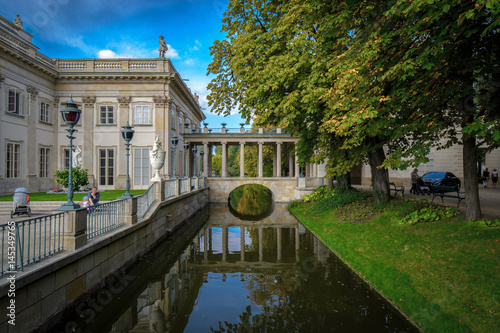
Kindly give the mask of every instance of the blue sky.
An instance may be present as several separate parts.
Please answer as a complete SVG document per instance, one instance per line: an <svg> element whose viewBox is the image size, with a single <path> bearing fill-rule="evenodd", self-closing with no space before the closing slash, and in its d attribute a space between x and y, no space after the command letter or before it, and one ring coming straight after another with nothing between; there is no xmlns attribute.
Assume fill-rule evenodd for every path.
<svg viewBox="0 0 500 333"><path fill-rule="evenodd" d="M210 127L219 128L222 121L228 123L228 127L238 127L241 120L235 109L234 114L228 117L221 117L211 113L206 100L207 92L206 87L212 77L206 75L208 65L211 61L209 48L214 40L224 38L224 34L220 32L222 26L221 22L228 0L145 0L141 1L119 0L0 0L0 14L12 21L18 13L24 24L24 29L34 36L33 41L40 49L39 51L52 58L157 58L158 36L163 35L169 47L167 54L183 78L190 79L186 82L192 90L200 95L200 101Z"/></svg>

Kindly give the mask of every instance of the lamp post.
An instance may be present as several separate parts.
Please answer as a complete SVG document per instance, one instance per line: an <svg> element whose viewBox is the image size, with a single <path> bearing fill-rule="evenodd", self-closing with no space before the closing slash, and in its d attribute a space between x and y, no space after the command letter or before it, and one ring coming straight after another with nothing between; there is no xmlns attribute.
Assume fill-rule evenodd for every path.
<svg viewBox="0 0 500 333"><path fill-rule="evenodd" d="M75 139L73 133L77 131L73 128L78 122L80 118L81 114L81 110L78 109L77 105L70 95L70 99L65 103L61 103L66 106L60 110L63 120L68 127L66 131L70 134L66 136L69 138L69 163L68 186L67 195L68 201L60 206L59 210L72 210L80 208L79 204L73 202L73 191L72 168L72 159L73 139Z"/></svg>
<svg viewBox="0 0 500 333"><path fill-rule="evenodd" d="M203 169L204 167L203 162L204 162L203 158L204 154L204 150L200 150L200 177L198 178L202 178L203 176Z"/></svg>
<svg viewBox="0 0 500 333"><path fill-rule="evenodd" d="M197 157L196 155L198 150L196 145L194 146L193 146L192 150L194 157L194 173L193 177L197 177L197 170L196 165Z"/></svg>
<svg viewBox="0 0 500 333"><path fill-rule="evenodd" d="M183 146L185 153L185 172L185 178L189 178L188 162L189 144L187 141L185 141Z"/></svg>
<svg viewBox="0 0 500 333"><path fill-rule="evenodd" d="M135 133L132 126L130 126L128 122L127 122L125 126L123 126L121 132L123 137L125 141L126 151L126 183L125 187L126 191L121 197L122 198L131 198L134 196L129 192L130 188L129 166L130 146L131 146L130 142L132 139Z"/></svg>
<svg viewBox="0 0 500 333"><path fill-rule="evenodd" d="M173 152L173 177L170 179L177 179L176 176L176 151L178 143L178 137L175 135L173 135L171 139L172 148Z"/></svg>

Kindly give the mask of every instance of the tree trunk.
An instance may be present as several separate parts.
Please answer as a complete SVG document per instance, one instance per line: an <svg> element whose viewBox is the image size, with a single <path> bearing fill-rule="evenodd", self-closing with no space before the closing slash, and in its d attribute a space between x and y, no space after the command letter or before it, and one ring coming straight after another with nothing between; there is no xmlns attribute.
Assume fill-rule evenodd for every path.
<svg viewBox="0 0 500 333"><path fill-rule="evenodd" d="M327 183L329 191L330 190L332 190L334 186L333 183L333 178L327 178Z"/></svg>
<svg viewBox="0 0 500 333"><path fill-rule="evenodd" d="M351 187L350 172L348 172L338 177L337 178L337 187L341 190L349 190Z"/></svg>
<svg viewBox="0 0 500 333"><path fill-rule="evenodd" d="M385 154L383 148L379 148L368 156L371 169L371 173L373 186L375 197L376 202L379 204L389 201L390 197L389 185L389 181L388 170L384 168L379 168L385 160Z"/></svg>
<svg viewBox="0 0 500 333"><path fill-rule="evenodd" d="M463 162L464 184L466 211L466 220L479 219L481 218L481 213L478 189L477 174L477 150L475 135L465 134L463 136Z"/></svg>

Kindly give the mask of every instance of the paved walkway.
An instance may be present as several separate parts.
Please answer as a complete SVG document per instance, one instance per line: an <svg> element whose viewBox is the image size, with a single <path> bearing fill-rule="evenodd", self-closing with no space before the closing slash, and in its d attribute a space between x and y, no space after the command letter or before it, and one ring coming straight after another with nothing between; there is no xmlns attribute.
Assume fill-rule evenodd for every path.
<svg viewBox="0 0 500 333"><path fill-rule="evenodd" d="M479 194L481 206L481 210L483 218L488 219L500 219L500 186L497 185L496 189L491 188L493 187L485 188L481 185L479 187ZM409 193L410 187L405 187L405 197L413 197L421 199L426 199L430 202L433 196L429 195L418 195ZM457 203L457 199L449 198L444 198L443 205L449 206L456 207ZM465 202L463 199L459 208L460 212L465 213ZM370 186L362 186L354 185L354 187L366 190L371 190ZM441 198L437 197L434 200L435 203L441 204Z"/></svg>

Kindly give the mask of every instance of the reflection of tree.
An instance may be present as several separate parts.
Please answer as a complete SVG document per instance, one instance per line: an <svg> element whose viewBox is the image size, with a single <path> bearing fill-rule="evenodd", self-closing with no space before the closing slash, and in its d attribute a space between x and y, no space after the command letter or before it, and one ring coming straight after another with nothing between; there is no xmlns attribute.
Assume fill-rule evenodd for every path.
<svg viewBox="0 0 500 333"><path fill-rule="evenodd" d="M230 194L230 204L233 209L241 215L254 216L260 215L268 211L272 204L272 192L267 188L258 184L248 184L237 187Z"/></svg>
<svg viewBox="0 0 500 333"><path fill-rule="evenodd" d="M275 252L276 250L275 232L274 228L270 227L268 228L262 228L263 238L262 245L266 252ZM259 247L259 240L258 233L259 228L248 228L246 229L249 234L251 242L250 244L245 245L245 251L249 252L253 251L257 251Z"/></svg>

